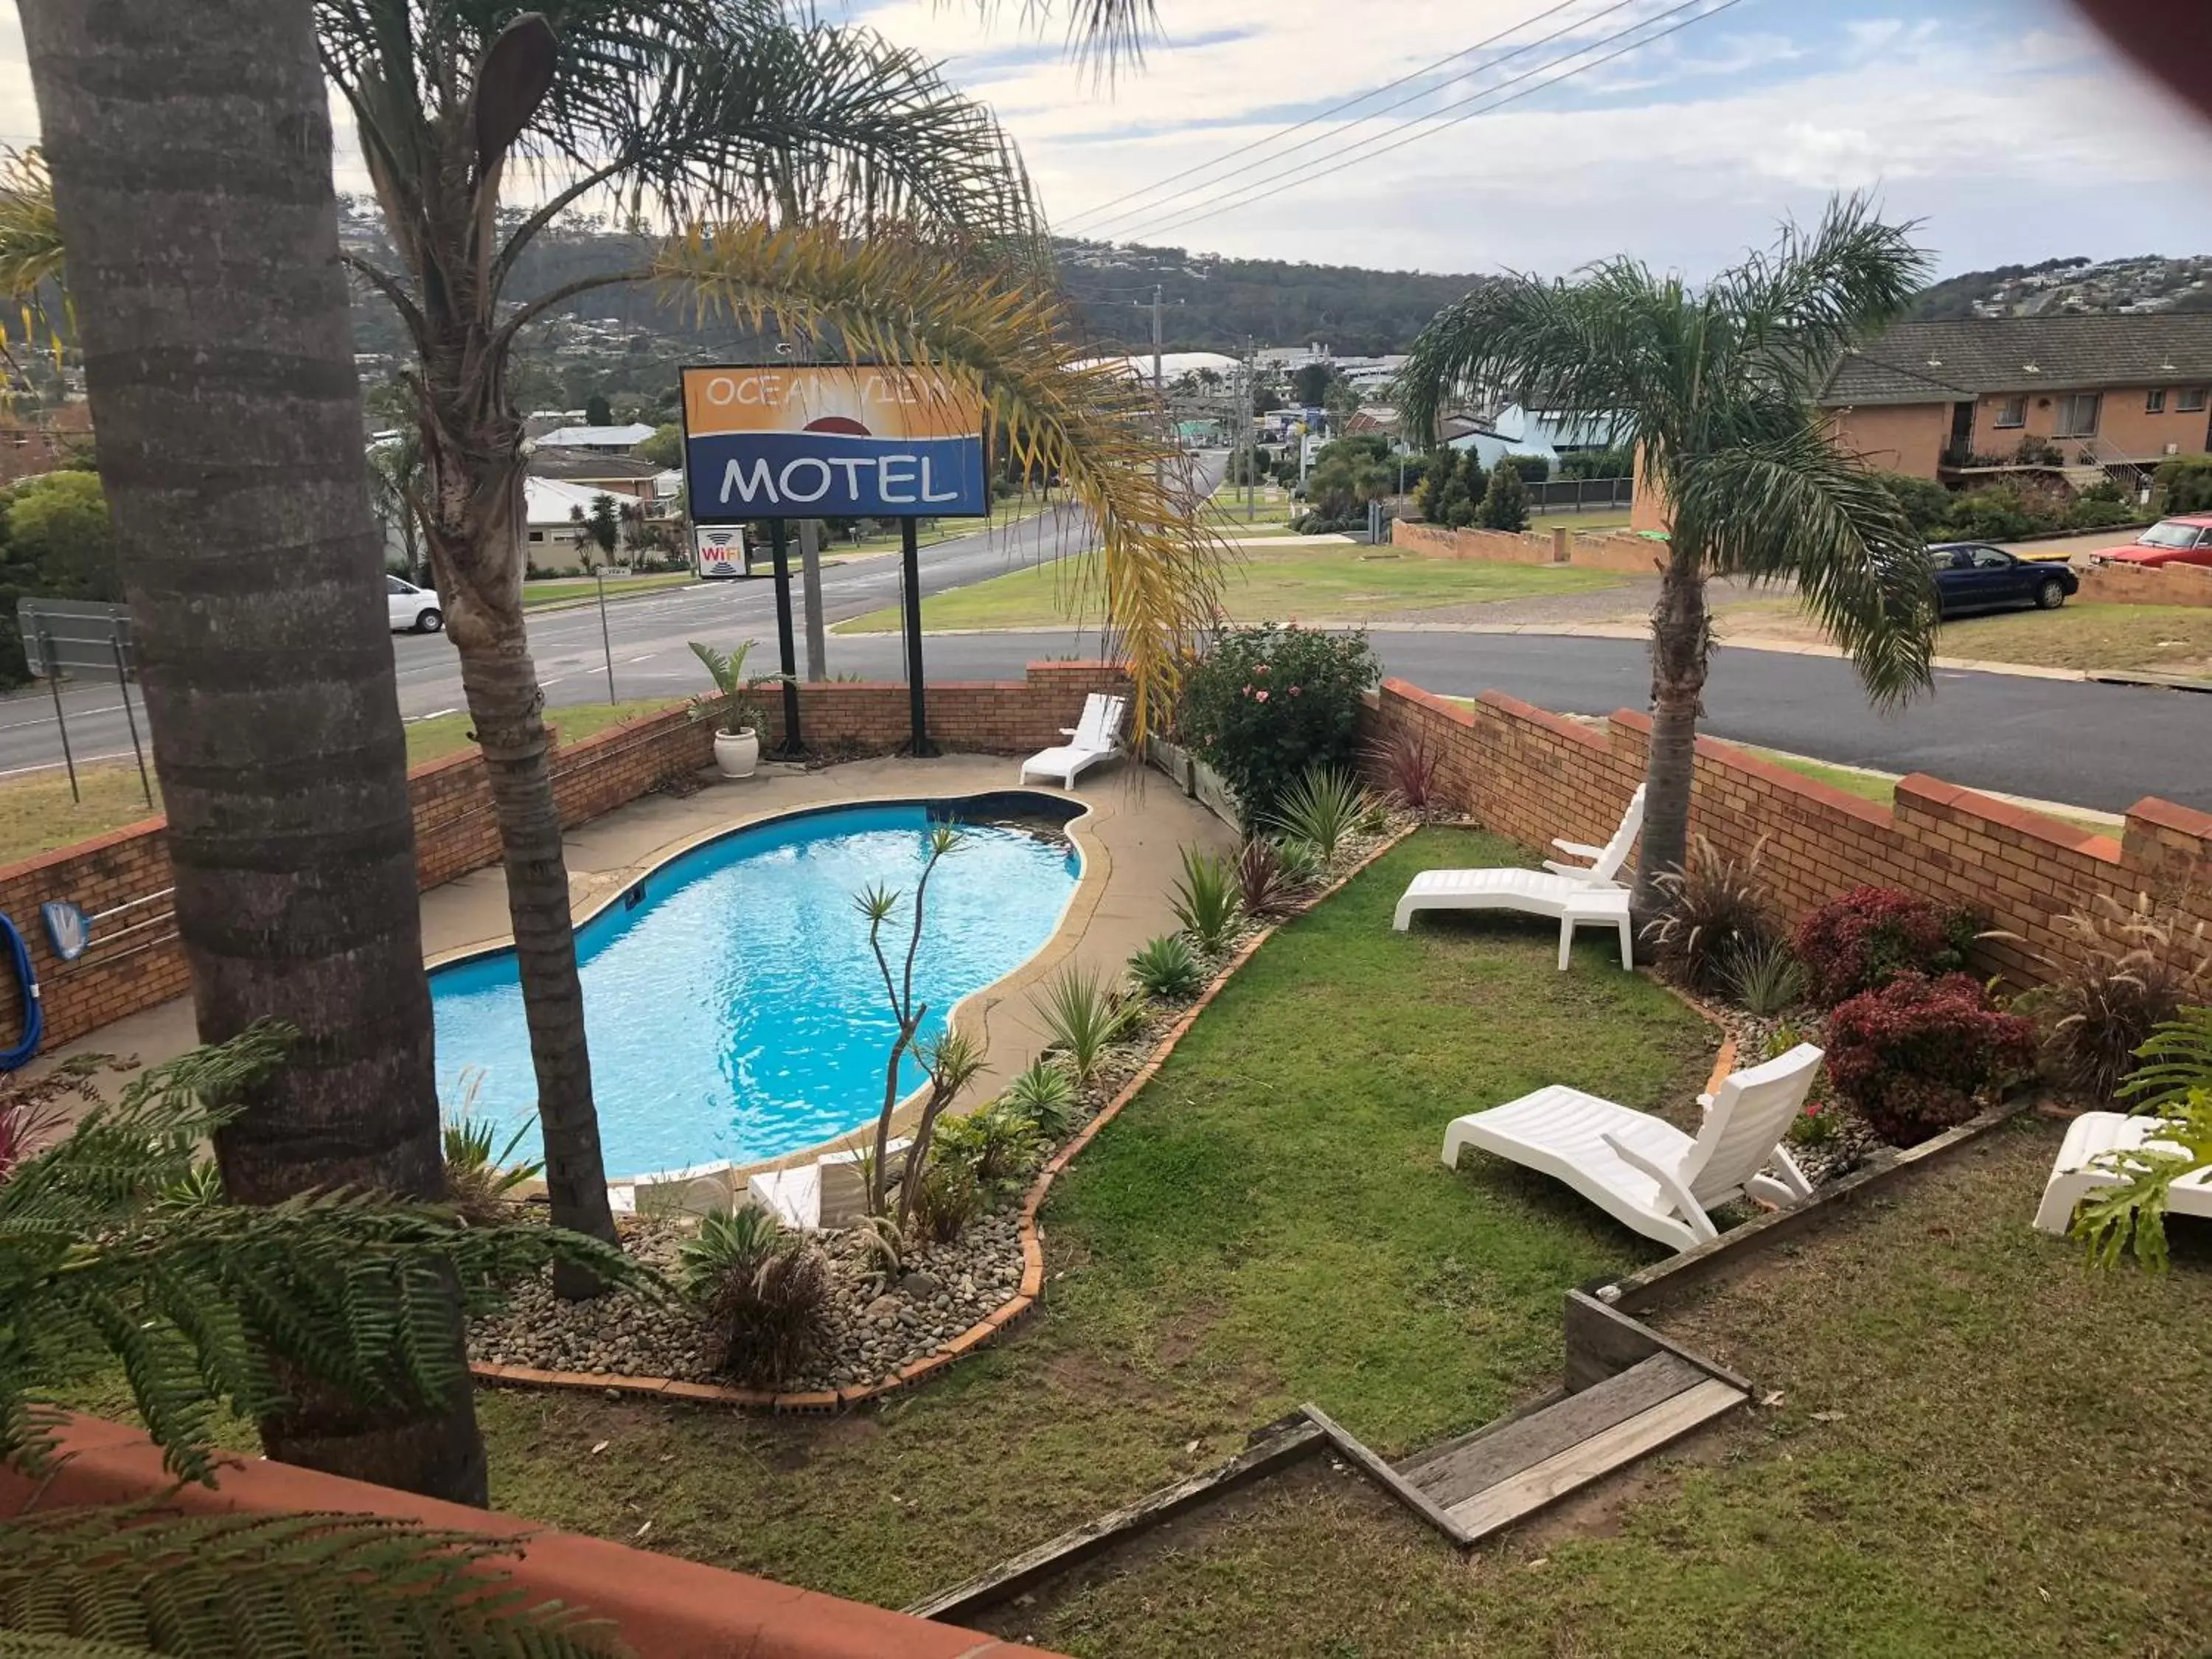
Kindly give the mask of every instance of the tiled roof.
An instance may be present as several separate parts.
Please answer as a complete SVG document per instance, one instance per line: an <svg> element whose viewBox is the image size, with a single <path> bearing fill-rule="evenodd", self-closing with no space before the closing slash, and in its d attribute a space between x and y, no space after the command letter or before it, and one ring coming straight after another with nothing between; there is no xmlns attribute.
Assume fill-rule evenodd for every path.
<svg viewBox="0 0 2212 1659"><path fill-rule="evenodd" d="M658 464L634 456L611 453L602 451L540 445L531 453L529 462L531 475L543 478L599 480L650 479L663 470Z"/></svg>
<svg viewBox="0 0 2212 1659"><path fill-rule="evenodd" d="M1819 401L1826 405L1922 403L2034 389L2212 383L2212 313L2032 317L1900 323L1842 358L1826 379Z"/></svg>

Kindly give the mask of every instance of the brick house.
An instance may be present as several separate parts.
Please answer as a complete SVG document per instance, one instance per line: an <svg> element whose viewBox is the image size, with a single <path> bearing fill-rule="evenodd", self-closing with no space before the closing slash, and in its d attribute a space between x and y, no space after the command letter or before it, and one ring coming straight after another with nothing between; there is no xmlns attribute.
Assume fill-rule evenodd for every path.
<svg viewBox="0 0 2212 1659"><path fill-rule="evenodd" d="M1839 443L1886 470L1957 483L1991 469L2028 462L2083 475L2085 469L2150 469L2166 456L2212 449L2212 313L2136 315L2069 315L1901 323L1838 361L1824 381L1817 401L1832 415ZM2055 446L2061 459L2051 461L2045 446Z"/></svg>

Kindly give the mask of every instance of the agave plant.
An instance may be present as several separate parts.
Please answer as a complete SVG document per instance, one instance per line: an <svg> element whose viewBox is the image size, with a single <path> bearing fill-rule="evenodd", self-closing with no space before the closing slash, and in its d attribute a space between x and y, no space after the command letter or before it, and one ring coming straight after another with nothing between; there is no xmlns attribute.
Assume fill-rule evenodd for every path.
<svg viewBox="0 0 2212 1659"><path fill-rule="evenodd" d="M1065 1133L1073 1119L1079 1103L1075 1084L1066 1069L1049 1058L1040 1058L1017 1075L1000 1095L1001 1103L1036 1123L1044 1133L1055 1138Z"/></svg>
<svg viewBox="0 0 2212 1659"><path fill-rule="evenodd" d="M1131 979L1146 996L1170 1000L1180 1000L1194 994L1206 981L1204 965L1185 934L1160 934L1130 957L1128 966Z"/></svg>
<svg viewBox="0 0 2212 1659"><path fill-rule="evenodd" d="M1240 908L1237 880L1228 859L1188 846L1182 850L1182 876L1177 883L1171 908L1182 926L1200 950L1212 956L1225 950L1235 934Z"/></svg>
<svg viewBox="0 0 2212 1659"><path fill-rule="evenodd" d="M1310 845L1324 864L1334 861L1343 844L1372 814L1376 805L1370 793L1351 772L1334 768L1316 768L1306 773L1280 798L1273 821L1285 837Z"/></svg>

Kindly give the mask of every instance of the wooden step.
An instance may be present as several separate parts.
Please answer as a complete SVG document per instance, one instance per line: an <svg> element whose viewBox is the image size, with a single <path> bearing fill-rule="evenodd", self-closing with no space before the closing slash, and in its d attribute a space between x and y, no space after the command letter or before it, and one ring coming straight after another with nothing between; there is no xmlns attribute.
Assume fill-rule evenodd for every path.
<svg viewBox="0 0 2212 1659"><path fill-rule="evenodd" d="M1446 1510L1469 1540L1479 1539L1627 1464L1741 1404L1748 1396L1731 1384L1710 1377L1652 1405L1599 1432L1527 1467Z"/></svg>
<svg viewBox="0 0 2212 1659"><path fill-rule="evenodd" d="M1517 1474L1601 1434L1642 1412L1710 1380L1710 1374L1674 1353L1662 1352L1539 1410L1436 1449L1400 1468L1400 1475L1447 1510Z"/></svg>

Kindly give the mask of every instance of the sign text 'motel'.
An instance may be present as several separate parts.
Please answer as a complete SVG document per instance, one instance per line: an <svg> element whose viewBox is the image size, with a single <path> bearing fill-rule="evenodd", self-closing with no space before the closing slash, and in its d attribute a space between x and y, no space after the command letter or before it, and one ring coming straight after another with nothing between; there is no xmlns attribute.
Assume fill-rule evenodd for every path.
<svg viewBox="0 0 2212 1659"><path fill-rule="evenodd" d="M683 372L687 475L691 515L697 524L796 517L981 516L990 508L982 453L981 404L972 394L935 374L865 366L793 366L769 368L690 368Z"/></svg>

